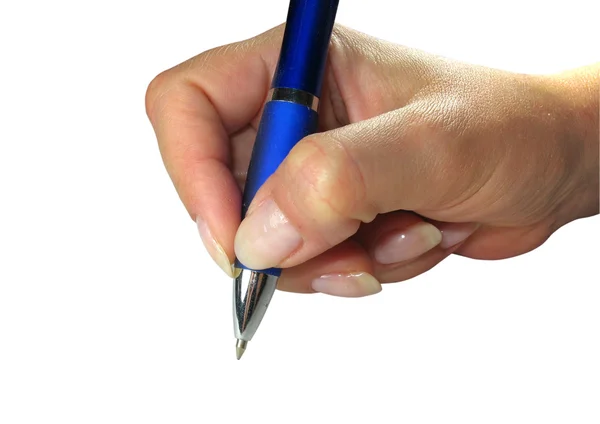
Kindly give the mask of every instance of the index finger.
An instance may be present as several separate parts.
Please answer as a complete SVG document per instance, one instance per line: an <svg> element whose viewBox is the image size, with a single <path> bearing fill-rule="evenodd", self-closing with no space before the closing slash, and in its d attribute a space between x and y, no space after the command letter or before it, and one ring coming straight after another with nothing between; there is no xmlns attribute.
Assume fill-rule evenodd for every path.
<svg viewBox="0 0 600 424"><path fill-rule="evenodd" d="M146 111L156 134L162 158L168 173L181 199L192 219L197 221L204 242L211 256L228 274L232 274L231 264L234 259L233 240L240 222L241 194L230 168L232 160L229 140L231 135L249 125L258 115L268 91L272 72L277 58L277 50L282 33L278 27L255 38L210 50L160 74L150 83L146 95Z"/></svg>

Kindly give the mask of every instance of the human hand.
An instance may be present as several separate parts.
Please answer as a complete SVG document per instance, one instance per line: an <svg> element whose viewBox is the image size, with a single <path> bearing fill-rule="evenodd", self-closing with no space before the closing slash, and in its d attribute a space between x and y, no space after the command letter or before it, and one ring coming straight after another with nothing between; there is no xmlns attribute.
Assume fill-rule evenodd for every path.
<svg viewBox="0 0 600 424"><path fill-rule="evenodd" d="M480 259L500 259L522 254L539 246L557 229L572 220L598 213L598 128L597 71L583 70L551 76L521 75L460 63L382 41L337 25L331 39L328 67L320 103L320 132L303 139L257 194L244 221L240 226L241 192L261 112L276 63L283 32L281 26L249 40L207 51L159 75L147 89L146 109L157 136L165 166L190 216L196 220L204 243L212 258L231 276L235 253L245 265L258 269L276 266L283 268L279 289L301 292L321 292L344 296L361 296L381 291L380 283L406 280L426 271L453 253Z"/></svg>

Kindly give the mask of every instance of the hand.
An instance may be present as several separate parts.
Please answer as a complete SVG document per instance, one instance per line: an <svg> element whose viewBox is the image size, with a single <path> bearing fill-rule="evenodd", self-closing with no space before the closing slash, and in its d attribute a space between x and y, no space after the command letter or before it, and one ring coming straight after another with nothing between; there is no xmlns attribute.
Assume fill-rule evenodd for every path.
<svg viewBox="0 0 600 424"><path fill-rule="evenodd" d="M249 40L207 51L159 75L147 88L146 110L155 130L166 169L191 217L197 221L201 237L213 260L232 277L235 253L245 265L260 269L276 266L284 268L278 288L298 292L321 292L343 296L363 296L381 291L381 283L405 280L427 271L452 253L480 259L501 259L525 253L541 245L556 229L573 220L598 213L598 67L550 76L521 75L460 63L382 41L337 25L332 36L327 73L320 104L320 133L304 138L257 194L244 221L240 225L241 193L256 131L277 58L283 32L281 26Z"/></svg>

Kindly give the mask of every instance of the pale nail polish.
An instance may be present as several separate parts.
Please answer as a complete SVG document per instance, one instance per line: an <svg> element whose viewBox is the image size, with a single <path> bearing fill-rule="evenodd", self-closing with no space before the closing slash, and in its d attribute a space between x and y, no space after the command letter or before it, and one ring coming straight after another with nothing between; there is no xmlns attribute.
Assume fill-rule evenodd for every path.
<svg viewBox="0 0 600 424"><path fill-rule="evenodd" d="M439 246L444 249L452 247L464 241L476 231L480 224L472 223L446 223L440 226L440 231L442 235L442 240Z"/></svg>
<svg viewBox="0 0 600 424"><path fill-rule="evenodd" d="M361 297L379 293L382 289L381 285L372 275L362 272L357 273L343 274L332 274L324 275L312 281L311 287L314 291L335 296L346 297Z"/></svg>
<svg viewBox="0 0 600 424"><path fill-rule="evenodd" d="M208 226L204 220L199 215L196 219L197 228L202 241L209 254L213 260L226 274L232 278L239 274L239 272L230 261L223 248L212 235Z"/></svg>
<svg viewBox="0 0 600 424"><path fill-rule="evenodd" d="M373 254L375 260L381 264L392 264L416 258L439 244L442 239L442 233L433 225L426 222L422 222L400 231L394 232L382 237L378 242Z"/></svg>
<svg viewBox="0 0 600 424"><path fill-rule="evenodd" d="M258 206L242 221L235 238L235 253L240 262L251 268L258 269L264 269L276 266L301 245L302 238L273 200L269 199Z"/></svg>

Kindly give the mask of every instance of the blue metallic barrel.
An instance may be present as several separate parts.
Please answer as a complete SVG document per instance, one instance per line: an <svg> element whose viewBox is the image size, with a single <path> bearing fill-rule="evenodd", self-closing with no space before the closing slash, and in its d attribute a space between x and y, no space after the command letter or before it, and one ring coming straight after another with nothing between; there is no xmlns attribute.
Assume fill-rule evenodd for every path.
<svg viewBox="0 0 600 424"><path fill-rule="evenodd" d="M310 108L296 103L281 101L271 101L266 104L263 113L253 151L244 191L242 217L243 218L254 196L267 179L274 173L296 143L306 136L316 131L318 122L318 114ZM262 271L275 276L280 275L280 270L275 268ZM237 268L249 269L240 263L236 261Z"/></svg>
<svg viewBox="0 0 600 424"><path fill-rule="evenodd" d="M299 140L316 131L318 120L318 114L308 107L296 103L281 101L271 101L266 104L257 135L245 186L243 202L243 211L244 215L252 200L259 189L264 183L276 170Z"/></svg>
<svg viewBox="0 0 600 424"><path fill-rule="evenodd" d="M339 0L291 0L288 13L282 47L277 68L272 83L272 87L285 87L299 89L310 93L316 96L320 96L328 47Z"/></svg>
<svg viewBox="0 0 600 424"><path fill-rule="evenodd" d="M326 0L291 0L280 56L271 87L275 89L281 88L299 90L315 97L320 97L328 47L337 9L338 1ZM302 139L317 130L318 120L317 112L309 105L294 102L293 96L282 100L271 100L265 106L261 119L249 167L243 198L242 219L258 190L277 169L295 145ZM272 268L267 270L253 270L276 276L280 275L281 269ZM249 269L236 260L236 268Z"/></svg>

